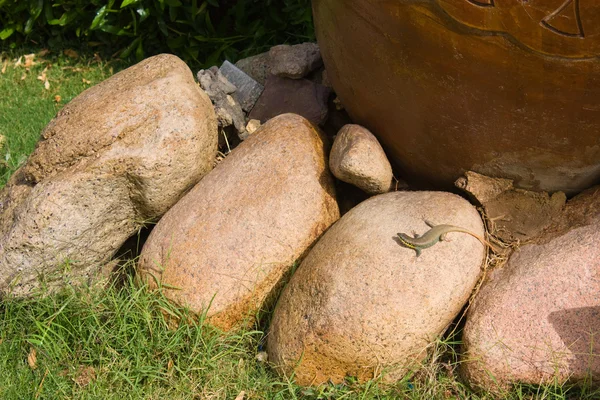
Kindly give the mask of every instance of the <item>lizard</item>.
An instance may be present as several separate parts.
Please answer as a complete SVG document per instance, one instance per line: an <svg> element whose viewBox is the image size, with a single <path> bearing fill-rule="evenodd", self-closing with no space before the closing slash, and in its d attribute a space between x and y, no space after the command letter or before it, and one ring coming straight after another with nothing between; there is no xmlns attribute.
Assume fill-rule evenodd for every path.
<svg viewBox="0 0 600 400"><path fill-rule="evenodd" d="M443 240L446 234L450 232L459 232L468 234L479 240L484 246L488 246L493 249L495 248L486 240L480 236L464 228L452 225L445 224L435 225L425 220L425 222L431 229L420 236L416 234L413 238L403 233L397 233L398 240L402 246L412 249L416 251L416 256L419 257L423 249L428 248Z"/></svg>

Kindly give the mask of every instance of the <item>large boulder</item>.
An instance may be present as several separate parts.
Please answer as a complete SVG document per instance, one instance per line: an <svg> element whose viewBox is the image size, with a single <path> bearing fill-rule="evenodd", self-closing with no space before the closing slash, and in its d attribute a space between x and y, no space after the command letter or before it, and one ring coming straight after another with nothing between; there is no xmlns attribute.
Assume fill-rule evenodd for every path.
<svg viewBox="0 0 600 400"><path fill-rule="evenodd" d="M160 55L148 59L119 73L82 93L63 108L44 130L35 150L24 165L13 175L0 195L0 292L10 288L14 294L27 294L41 283L49 287L61 285L65 274L69 279L91 277L106 264L126 239L147 222L158 218L212 168L217 148L216 118L210 100L198 87L189 68L177 56Z"/></svg>
<svg viewBox="0 0 600 400"><path fill-rule="evenodd" d="M242 143L167 213L155 227L143 248L138 269L141 279L153 287L160 285L168 298L180 304L188 306L196 313L208 312L209 322L223 329L230 329L237 326L258 311L273 289L294 263L329 226L340 217L333 187L333 179L327 168L326 147L318 130L305 119L293 114L284 114L269 121Z"/></svg>
<svg viewBox="0 0 600 400"><path fill-rule="evenodd" d="M468 313L464 333L464 354L463 371L471 385L489 391L500 391L512 383L551 384L569 380L573 382L597 382L600 377L600 280L600 187L584 193L568 202L563 215L534 243L523 245L510 257L507 265L492 272L476 297Z"/></svg>
<svg viewBox="0 0 600 400"><path fill-rule="evenodd" d="M444 330L465 304L480 275L485 249L478 240L464 233L448 233L448 240L427 249L417 258L414 250L400 246L395 239L397 232L410 232L414 229L421 233L429 229L423 218L442 224L456 225L483 236L483 226L478 213L467 201L453 194L440 192L392 192L370 198L351 210L326 232L309 253L281 294L272 319L267 345L268 356L280 373L289 376L293 375L299 385L321 384L330 380L339 384L347 376L354 376L362 381L370 379L383 369L386 381L396 380L426 356L428 347Z"/></svg>

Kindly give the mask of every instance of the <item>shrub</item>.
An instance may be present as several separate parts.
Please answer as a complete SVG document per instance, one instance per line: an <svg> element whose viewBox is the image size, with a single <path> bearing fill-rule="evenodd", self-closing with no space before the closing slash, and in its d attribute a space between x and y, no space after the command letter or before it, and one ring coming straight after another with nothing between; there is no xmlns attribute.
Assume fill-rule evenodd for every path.
<svg viewBox="0 0 600 400"><path fill-rule="evenodd" d="M4 47L22 44L31 41L52 47L60 46L75 40L84 45L101 46L124 58L134 56L139 60L146 56L164 52L171 52L196 65L213 65L225 58L232 60L262 51L271 45L281 43L294 43L314 39L310 0L0 0L0 39Z"/></svg>

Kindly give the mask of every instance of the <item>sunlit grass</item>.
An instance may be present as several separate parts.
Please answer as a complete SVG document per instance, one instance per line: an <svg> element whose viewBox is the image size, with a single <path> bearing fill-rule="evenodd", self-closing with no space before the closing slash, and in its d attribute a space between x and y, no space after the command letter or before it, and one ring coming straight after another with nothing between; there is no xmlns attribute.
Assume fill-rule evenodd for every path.
<svg viewBox="0 0 600 400"><path fill-rule="evenodd" d="M72 50L66 53L56 54L39 51L27 54L23 52L19 53L2 54L0 58L0 134L3 139L0 148L0 188L4 185L10 176L33 150L43 128L66 103L86 89L112 75L116 67L90 55L81 56Z"/></svg>

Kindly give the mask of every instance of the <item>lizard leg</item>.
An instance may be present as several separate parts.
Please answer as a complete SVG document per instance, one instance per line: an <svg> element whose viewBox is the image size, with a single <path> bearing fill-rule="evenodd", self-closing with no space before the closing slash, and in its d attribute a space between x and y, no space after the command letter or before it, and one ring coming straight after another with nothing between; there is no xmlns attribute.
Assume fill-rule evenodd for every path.
<svg viewBox="0 0 600 400"><path fill-rule="evenodd" d="M430 228L434 228L437 224L434 223L428 220L424 219L423 220L427 226L428 225Z"/></svg>

